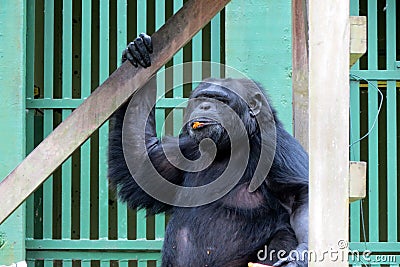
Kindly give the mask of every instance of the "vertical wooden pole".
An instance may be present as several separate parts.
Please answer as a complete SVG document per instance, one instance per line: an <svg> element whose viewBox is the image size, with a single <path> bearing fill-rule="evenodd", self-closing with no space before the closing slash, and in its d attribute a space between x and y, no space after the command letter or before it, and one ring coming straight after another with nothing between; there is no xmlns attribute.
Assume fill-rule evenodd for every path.
<svg viewBox="0 0 400 267"><path fill-rule="evenodd" d="M1 2L0 15L0 59L0 86L1 90L0 105L0 177L4 177L25 157L25 51L26 25L25 21L26 15L26 5L25 0L9 1ZM21 205L0 227L0 265L21 261L25 260L25 206ZM8 196L2 195L1 198L5 198ZM28 89L33 91L33 87Z"/></svg>
<svg viewBox="0 0 400 267"><path fill-rule="evenodd" d="M308 140L309 134L308 130L309 126L308 119L309 108L308 93L308 23L307 10L308 0L292 0L292 77L293 87L292 85L293 95L293 125L295 138L299 141L306 151L308 151Z"/></svg>
<svg viewBox="0 0 400 267"><path fill-rule="evenodd" d="M329 1L309 0L309 131L310 179L310 215L309 228L311 229L309 239L309 250L317 253L318 257L316 263L312 257L309 267L324 266L348 266L347 257L342 257L341 252L346 252L345 244L348 240L348 194L349 182L348 178L349 166L349 42L350 35L349 24L349 0L335 0ZM331 257L329 253L330 250L339 251L339 258Z"/></svg>

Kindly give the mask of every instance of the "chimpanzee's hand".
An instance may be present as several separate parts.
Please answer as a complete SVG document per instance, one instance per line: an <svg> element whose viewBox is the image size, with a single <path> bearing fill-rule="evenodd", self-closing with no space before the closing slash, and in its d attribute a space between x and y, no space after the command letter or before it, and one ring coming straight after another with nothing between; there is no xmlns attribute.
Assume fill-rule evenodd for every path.
<svg viewBox="0 0 400 267"><path fill-rule="evenodd" d="M136 67L138 67L138 64L145 68L149 67L151 64L150 54L153 52L151 37L144 33L141 33L134 41L129 43L127 47L123 52L122 57L122 62L124 62L128 60Z"/></svg>

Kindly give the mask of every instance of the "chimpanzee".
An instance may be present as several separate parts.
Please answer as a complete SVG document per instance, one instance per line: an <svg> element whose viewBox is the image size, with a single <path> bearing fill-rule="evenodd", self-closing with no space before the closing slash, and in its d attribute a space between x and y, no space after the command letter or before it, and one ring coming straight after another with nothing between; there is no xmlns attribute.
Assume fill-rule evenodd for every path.
<svg viewBox="0 0 400 267"><path fill-rule="evenodd" d="M306 254L308 239L308 156L301 146L284 128L275 111L270 109L268 100L259 84L247 79L206 79L191 94L185 115L185 120L179 137L164 137L160 139L156 138L154 107L155 91L153 84L148 84L140 98L131 105L125 104L111 117L109 143L108 175L110 182L118 191L119 198L133 208L146 208L149 215L167 211L170 215L162 251L162 266L247 266L247 262L255 262L278 266L307 266ZM227 178L235 181L226 194L201 205L176 205L165 202L151 194L140 185L138 178L151 181L155 173L150 171L150 167L133 163L136 167L131 167L131 154L137 162L143 155L139 151L140 141L144 144L149 161L159 175L175 185L189 187L201 187L211 183L223 175L227 168L231 169ZM152 51L151 37L143 34L130 43L123 53L122 61L128 60L135 66L149 67L151 63L149 55ZM170 161L171 149L178 146L184 158L193 162L213 150L210 163L195 170L185 170ZM253 177L257 171L257 166L262 163L263 144L271 161L266 172L262 173L262 181L257 188L250 189ZM182 197L179 190L170 193L176 199L190 202L191 198L190 194ZM245 164L244 170L239 170L240 161ZM206 139L213 141L214 145L207 144ZM144 125L144 133L140 129L140 124ZM151 111L146 115L146 108ZM237 163L230 165L230 160ZM273 146L267 144L272 140ZM130 133L124 135L123 130Z"/></svg>

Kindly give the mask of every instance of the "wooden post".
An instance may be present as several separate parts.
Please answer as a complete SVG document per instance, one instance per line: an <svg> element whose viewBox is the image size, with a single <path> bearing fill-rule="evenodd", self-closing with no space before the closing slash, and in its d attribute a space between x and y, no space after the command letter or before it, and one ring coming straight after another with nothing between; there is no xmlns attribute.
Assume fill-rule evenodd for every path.
<svg viewBox="0 0 400 267"><path fill-rule="evenodd" d="M25 155L25 56L25 48L26 28L24 18L26 14L26 4L24 0L19 0L15 1L2 1L0 11L0 56L0 86L1 90L0 105L0 180L10 171L15 167L15 163L21 161ZM6 221L0 227L0 265L21 261L25 260L25 209L23 205ZM1 204L7 202L9 192L5 193L0 193ZM5 207L1 206L0 210L3 211ZM12 194L18 195L18 190Z"/></svg>
<svg viewBox="0 0 400 267"><path fill-rule="evenodd" d="M116 109L120 106L135 92L144 85L151 76L160 68L182 47L227 4L230 0L190 0L152 36L154 51L152 57L152 66L146 69L142 68L135 68L127 61L119 68L80 106L41 143L37 146L35 150L0 183L0 195L2 199L0 214L0 224L61 164L97 129L109 118ZM46 162L46 164L39 163Z"/></svg>
<svg viewBox="0 0 400 267"><path fill-rule="evenodd" d="M350 39L349 18L349 0L341 0L323 1L317 0L309 0L309 148L310 162L309 171L310 175L309 198L310 215L309 228L309 250L317 255L317 262L311 254L310 267L323 266L348 267L347 252L349 210L349 116L349 43ZM339 252L337 260L329 254L331 250Z"/></svg>
<svg viewBox="0 0 400 267"><path fill-rule="evenodd" d="M307 10L308 0L292 0L292 43L293 47L292 58L293 104L293 120L294 136L300 143L307 152L308 150L309 127L308 118L309 109L308 80L308 23Z"/></svg>

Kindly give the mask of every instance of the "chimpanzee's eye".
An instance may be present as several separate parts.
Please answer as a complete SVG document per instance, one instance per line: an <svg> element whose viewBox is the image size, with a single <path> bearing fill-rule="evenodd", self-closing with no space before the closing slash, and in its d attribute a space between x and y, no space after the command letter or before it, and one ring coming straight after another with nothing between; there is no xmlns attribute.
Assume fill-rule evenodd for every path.
<svg viewBox="0 0 400 267"><path fill-rule="evenodd" d="M223 97L215 97L213 98L223 103L228 105L229 104L229 100L227 98Z"/></svg>

